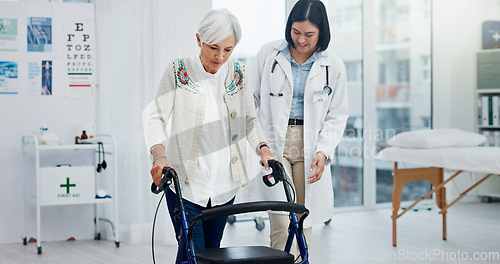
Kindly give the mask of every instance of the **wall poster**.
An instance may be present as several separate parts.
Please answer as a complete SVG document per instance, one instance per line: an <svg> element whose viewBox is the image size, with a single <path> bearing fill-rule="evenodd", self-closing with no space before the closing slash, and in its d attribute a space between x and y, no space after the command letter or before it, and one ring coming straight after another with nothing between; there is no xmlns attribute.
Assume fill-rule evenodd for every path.
<svg viewBox="0 0 500 264"><path fill-rule="evenodd" d="M42 74L41 78L42 88L42 95L52 95L52 61L42 61Z"/></svg>
<svg viewBox="0 0 500 264"><path fill-rule="evenodd" d="M0 51L17 51L17 38L18 32L17 23L17 19L0 18Z"/></svg>
<svg viewBox="0 0 500 264"><path fill-rule="evenodd" d="M27 50L30 52L52 52L52 18L30 17L27 24Z"/></svg>
<svg viewBox="0 0 500 264"><path fill-rule="evenodd" d="M65 47L66 52L65 57L66 84L64 94L65 98L74 99L88 99L94 96L95 89L94 86L95 55L94 30L94 23L90 20L64 20L65 42L66 40Z"/></svg>
<svg viewBox="0 0 500 264"><path fill-rule="evenodd" d="M30 94L40 94L41 88L41 63L37 61L30 61L28 64L28 74L27 93Z"/></svg>
<svg viewBox="0 0 500 264"><path fill-rule="evenodd" d="M9 61L0 61L0 94L18 94L18 66L17 62Z"/></svg>

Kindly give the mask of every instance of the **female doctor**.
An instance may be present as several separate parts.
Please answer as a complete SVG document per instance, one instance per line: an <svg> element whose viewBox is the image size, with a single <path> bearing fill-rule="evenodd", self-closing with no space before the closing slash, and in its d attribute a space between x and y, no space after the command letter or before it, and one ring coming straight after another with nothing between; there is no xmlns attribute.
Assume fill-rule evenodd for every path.
<svg viewBox="0 0 500 264"><path fill-rule="evenodd" d="M295 4L288 18L285 33L286 40L274 41L263 46L250 66L250 76L254 90L254 98L259 117L268 145L277 158L282 160L287 173L293 181L296 193L296 201L310 210L310 214L304 224L306 239L309 245L312 226L328 220L333 216L333 192L330 166L334 152L342 137L348 116L348 106L346 86L346 74L343 62L337 55L330 55L325 51L330 41L330 32L326 9L320 0L300 0ZM271 247L283 250L287 239L289 220L287 215L270 212ZM275 186L259 192L268 200L285 200L282 187ZM296 246L292 246L292 254L296 252Z"/></svg>

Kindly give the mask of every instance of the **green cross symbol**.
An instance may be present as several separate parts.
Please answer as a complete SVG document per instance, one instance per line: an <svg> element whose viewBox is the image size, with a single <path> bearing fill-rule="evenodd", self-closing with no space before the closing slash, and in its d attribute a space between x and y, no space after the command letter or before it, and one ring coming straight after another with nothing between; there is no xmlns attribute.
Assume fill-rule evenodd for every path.
<svg viewBox="0 0 500 264"><path fill-rule="evenodd" d="M60 187L66 187L66 193L69 194L70 192L70 187L76 187L76 184L71 184L69 183L70 179L68 178L66 178L66 184L61 184Z"/></svg>

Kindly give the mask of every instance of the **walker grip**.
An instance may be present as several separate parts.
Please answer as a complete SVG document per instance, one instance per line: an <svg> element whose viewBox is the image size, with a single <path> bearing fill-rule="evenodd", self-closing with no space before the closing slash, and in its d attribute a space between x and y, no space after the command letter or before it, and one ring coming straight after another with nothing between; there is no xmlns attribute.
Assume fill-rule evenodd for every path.
<svg viewBox="0 0 500 264"><path fill-rule="evenodd" d="M165 191L172 182L173 174L175 174L175 170L173 168L169 167L164 167L162 172L163 176L161 182L160 181L160 186L155 186L157 185L153 182L151 185L151 192L155 194L158 194L162 192L163 191Z"/></svg>
<svg viewBox="0 0 500 264"><path fill-rule="evenodd" d="M270 167L271 167L273 172L269 175L263 176L263 182L269 187L271 187L275 185L280 182L283 182L283 185L286 197L288 202L294 202L294 200L291 195L290 190L288 185L290 184L286 178L285 170L282 164L282 163L277 160L269 160L268 163ZM272 177L274 180L274 182L269 181Z"/></svg>
<svg viewBox="0 0 500 264"><path fill-rule="evenodd" d="M277 160L269 160L268 163L270 167L271 167L273 172L271 174L263 176L263 181L268 187L272 187L281 181L283 181L285 178L283 165ZM273 179L273 181L270 180Z"/></svg>
<svg viewBox="0 0 500 264"><path fill-rule="evenodd" d="M262 177L263 181L268 187L272 187L278 183L278 182L271 173L270 175L266 175ZM273 181L272 183L270 179L273 179Z"/></svg>

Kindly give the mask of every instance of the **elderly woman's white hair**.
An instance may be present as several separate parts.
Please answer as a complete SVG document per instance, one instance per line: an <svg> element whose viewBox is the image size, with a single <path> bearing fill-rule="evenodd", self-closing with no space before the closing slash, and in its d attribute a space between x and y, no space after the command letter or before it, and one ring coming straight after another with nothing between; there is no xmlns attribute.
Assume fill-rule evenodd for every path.
<svg viewBox="0 0 500 264"><path fill-rule="evenodd" d="M225 9L221 9L217 10L211 10L205 17L201 22L198 28L198 33L201 41L205 43L210 45L222 42L224 40L234 34L236 39L236 43L237 45L241 38L241 28L238 20L229 10Z"/></svg>

